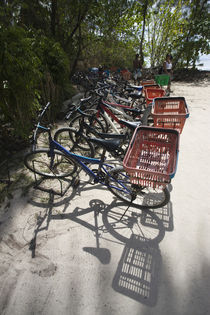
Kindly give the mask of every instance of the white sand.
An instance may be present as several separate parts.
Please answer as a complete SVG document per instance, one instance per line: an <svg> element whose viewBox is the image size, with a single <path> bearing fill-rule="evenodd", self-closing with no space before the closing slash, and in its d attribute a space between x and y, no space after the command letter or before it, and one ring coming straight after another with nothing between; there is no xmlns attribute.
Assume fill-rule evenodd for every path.
<svg viewBox="0 0 210 315"><path fill-rule="evenodd" d="M210 171L210 84L206 81L202 83L172 83L173 96L184 96L189 107L190 116L185 125L180 140L180 152L177 172L171 186L171 200L168 205L145 215L133 208L129 208L130 222L135 222L136 216L141 216L139 225L134 224L132 230L126 224L118 223L115 219L125 208L124 204L115 200L111 193L99 185L93 186L83 182L75 193L70 187L64 197L54 196L54 200L50 200L50 194L32 189L25 196L21 196L21 190L17 190L8 207L2 206L0 214L0 314L11 315L39 314L50 315L121 315L125 314L140 315L174 315L207 315L210 311ZM124 242L133 232L138 236L138 242ZM36 234L36 249L29 250L29 244ZM112 213L113 220L108 214Z"/></svg>

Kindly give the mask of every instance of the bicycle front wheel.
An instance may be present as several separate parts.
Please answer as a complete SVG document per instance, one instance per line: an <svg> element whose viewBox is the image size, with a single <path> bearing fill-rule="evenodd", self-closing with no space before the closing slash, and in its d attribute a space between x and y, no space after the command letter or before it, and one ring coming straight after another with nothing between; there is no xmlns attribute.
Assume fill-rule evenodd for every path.
<svg viewBox="0 0 210 315"><path fill-rule="evenodd" d="M151 187L144 187L131 184L130 179L123 167L119 166L111 170L109 174L106 177L106 184L111 192L118 198L122 200L127 204L141 209L148 208L157 208L162 207L168 203L170 199L170 194L167 188L163 190L159 189L154 189Z"/></svg>
<svg viewBox="0 0 210 315"><path fill-rule="evenodd" d="M97 133L102 133L106 132L106 130L102 122L96 118L95 114L91 115L93 116L78 115L71 120L69 126L70 127L74 128L78 131L81 125L83 126L83 133L87 136L89 136L92 132L91 133L91 128ZM83 120L84 121L90 128L84 126Z"/></svg>
<svg viewBox="0 0 210 315"><path fill-rule="evenodd" d="M93 146L86 136L85 136L80 132L73 128L67 127L65 128L61 128L57 130L54 136L54 140L60 144L65 148L70 151L76 154L83 155L89 157L94 157L95 153L94 147Z"/></svg>
<svg viewBox="0 0 210 315"><path fill-rule="evenodd" d="M76 172L77 168L77 166L75 162L60 152L55 150L54 153L54 157L50 156L50 150L48 149L38 149L33 151L26 154L24 158L24 163L27 168L34 173L43 176L50 178L62 178L66 177L71 176Z"/></svg>

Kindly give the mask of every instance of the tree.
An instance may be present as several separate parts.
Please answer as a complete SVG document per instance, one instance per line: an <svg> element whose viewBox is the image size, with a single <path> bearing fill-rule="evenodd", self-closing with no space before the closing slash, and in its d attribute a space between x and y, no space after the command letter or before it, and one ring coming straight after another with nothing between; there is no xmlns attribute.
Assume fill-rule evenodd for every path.
<svg viewBox="0 0 210 315"><path fill-rule="evenodd" d="M177 44L177 56L175 62L182 65L189 67L190 63L195 68L195 64L199 57L199 53L204 53L208 54L210 51L209 40L210 42L210 16L208 8L209 8L208 1L206 0L193 0L189 1L185 1L185 10L183 16L184 17L183 22L183 33L178 46Z"/></svg>

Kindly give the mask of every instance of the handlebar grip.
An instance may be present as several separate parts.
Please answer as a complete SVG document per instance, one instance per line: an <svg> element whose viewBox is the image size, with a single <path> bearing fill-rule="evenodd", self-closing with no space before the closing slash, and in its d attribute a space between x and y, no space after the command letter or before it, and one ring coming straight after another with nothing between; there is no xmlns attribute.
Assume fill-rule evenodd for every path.
<svg viewBox="0 0 210 315"><path fill-rule="evenodd" d="M69 120L70 116L71 118L72 112L68 112L70 113L66 114L65 119L68 120Z"/></svg>
<svg viewBox="0 0 210 315"><path fill-rule="evenodd" d="M45 107L41 110L40 111L39 117L42 118L44 114L47 110L48 108L51 104L52 103L48 102Z"/></svg>

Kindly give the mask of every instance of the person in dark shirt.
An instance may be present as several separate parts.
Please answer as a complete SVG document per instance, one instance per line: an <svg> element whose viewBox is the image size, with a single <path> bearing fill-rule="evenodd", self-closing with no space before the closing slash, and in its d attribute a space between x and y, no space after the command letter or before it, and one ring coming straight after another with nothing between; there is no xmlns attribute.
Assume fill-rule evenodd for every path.
<svg viewBox="0 0 210 315"><path fill-rule="evenodd" d="M172 67L172 59L173 59L171 55L169 54L167 54L166 57L165 61L163 63L163 73L169 75L169 82L167 88L168 91L171 92L172 92L171 87L171 80L173 72Z"/></svg>
<svg viewBox="0 0 210 315"><path fill-rule="evenodd" d="M142 70L141 72L142 67L141 62L139 58L139 54L136 54L135 59L133 61L133 73L134 83L135 85L137 80L139 86L140 83L140 79L142 76Z"/></svg>

